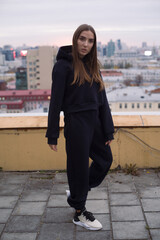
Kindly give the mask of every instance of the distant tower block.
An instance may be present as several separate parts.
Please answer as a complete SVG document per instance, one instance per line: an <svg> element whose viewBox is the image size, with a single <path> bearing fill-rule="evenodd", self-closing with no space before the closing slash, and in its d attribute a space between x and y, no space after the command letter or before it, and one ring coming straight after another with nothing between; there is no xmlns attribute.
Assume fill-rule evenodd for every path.
<svg viewBox="0 0 160 240"><path fill-rule="evenodd" d="M117 43L118 50L122 50L122 46L120 38L119 40L118 38Z"/></svg>
<svg viewBox="0 0 160 240"><path fill-rule="evenodd" d="M142 42L142 48L147 48L147 42Z"/></svg>

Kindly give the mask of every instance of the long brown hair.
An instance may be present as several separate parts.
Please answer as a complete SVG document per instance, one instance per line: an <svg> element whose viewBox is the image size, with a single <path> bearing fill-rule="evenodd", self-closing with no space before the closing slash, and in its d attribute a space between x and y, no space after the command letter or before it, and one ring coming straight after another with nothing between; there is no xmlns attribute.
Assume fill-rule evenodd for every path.
<svg viewBox="0 0 160 240"><path fill-rule="evenodd" d="M104 84L102 79L100 75L100 69L99 64L97 58L97 43L95 29L94 31L93 27L87 24L83 24L79 26L74 33L72 41L72 51L73 59L74 75L74 79L72 83L73 84L77 83L80 85L79 86L85 82L86 81L90 82L92 86L93 81L95 81L99 83L100 85L100 89L101 91L104 87ZM92 48L90 52L84 57L86 66L89 72L89 74L87 71L84 65L82 60L80 58L78 52L77 42L80 35L82 31L90 31L93 33L94 37L94 43Z"/></svg>

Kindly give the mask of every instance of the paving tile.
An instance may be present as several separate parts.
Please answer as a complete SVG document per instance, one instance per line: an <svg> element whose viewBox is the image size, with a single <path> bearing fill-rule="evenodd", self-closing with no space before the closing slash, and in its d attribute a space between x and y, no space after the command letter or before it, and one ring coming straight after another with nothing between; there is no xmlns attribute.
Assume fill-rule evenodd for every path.
<svg viewBox="0 0 160 240"><path fill-rule="evenodd" d="M148 187L144 189L144 188L140 190L140 194L141 198L160 198L160 187L156 186L157 187Z"/></svg>
<svg viewBox="0 0 160 240"><path fill-rule="evenodd" d="M115 182L120 183L128 183L126 184L133 182L133 176L122 173L116 172L115 173L111 173L107 175L107 182L112 183L110 182L117 183Z"/></svg>
<svg viewBox="0 0 160 240"><path fill-rule="evenodd" d="M124 239L122 240L135 239L149 239L148 232L146 228L146 226L145 222L142 222L138 221L136 222L113 222L112 224L113 230L113 234L114 240L118 239L119 240Z"/></svg>
<svg viewBox="0 0 160 240"><path fill-rule="evenodd" d="M121 193L119 192L123 193L121 192L127 192L125 193L130 192L135 192L135 188L133 184L132 183L128 183L127 185L127 183L125 184L121 183L123 184L119 183L111 183L108 185L109 191L113 193L113 192L117 192Z"/></svg>
<svg viewBox="0 0 160 240"><path fill-rule="evenodd" d="M125 221L144 220L144 219L141 207L139 206L122 206L120 207L111 207L111 211L112 221Z"/></svg>
<svg viewBox="0 0 160 240"><path fill-rule="evenodd" d="M23 194L21 200L22 201L47 201L49 196L50 192L49 190L41 190L35 191L37 192L30 190L32 191L27 191L23 192Z"/></svg>
<svg viewBox="0 0 160 240"><path fill-rule="evenodd" d="M23 190L23 185L18 184L14 185L16 184L6 184L0 183L0 196L11 196L11 195L13 196L20 195Z"/></svg>
<svg viewBox="0 0 160 240"><path fill-rule="evenodd" d="M1 234L5 226L5 224L0 224L0 234Z"/></svg>
<svg viewBox="0 0 160 240"><path fill-rule="evenodd" d="M42 215L44 211L46 204L46 202L20 202L16 207L13 213L13 215Z"/></svg>
<svg viewBox="0 0 160 240"><path fill-rule="evenodd" d="M74 238L74 224L72 223L65 223L59 224L51 223L45 224L45 222L42 226L38 239L39 240L73 240Z"/></svg>
<svg viewBox="0 0 160 240"><path fill-rule="evenodd" d="M149 227L150 228L160 228L160 212L155 212L151 213L145 213Z"/></svg>
<svg viewBox="0 0 160 240"><path fill-rule="evenodd" d="M37 191L38 190L51 190L53 186L53 179L44 179L30 178L29 181L28 180L25 186L25 190L33 190Z"/></svg>
<svg viewBox="0 0 160 240"><path fill-rule="evenodd" d="M0 208L14 208L15 205L19 197L20 196L0 196Z"/></svg>
<svg viewBox="0 0 160 240"><path fill-rule="evenodd" d="M88 192L88 196L87 199L103 199L101 200L105 199L108 199L107 193L107 189L105 188L93 188L92 190Z"/></svg>
<svg viewBox="0 0 160 240"><path fill-rule="evenodd" d="M20 185L25 183L26 181L29 177L29 175L23 174L25 175L21 175L9 173L10 174L8 174L3 178L3 182L6 184L20 184Z"/></svg>
<svg viewBox="0 0 160 240"><path fill-rule="evenodd" d="M102 214L106 213L109 213L108 200L87 200L86 205L87 210L93 213L104 213Z"/></svg>
<svg viewBox="0 0 160 240"><path fill-rule="evenodd" d="M140 175L141 176L134 176L134 180L136 185L136 187L141 188L141 187L143 188L147 186L155 186L159 185L159 180L157 175L154 170L150 170L151 169L147 170L141 170Z"/></svg>
<svg viewBox="0 0 160 240"><path fill-rule="evenodd" d="M160 240L160 229L151 229L150 231L152 238L152 240Z"/></svg>
<svg viewBox="0 0 160 240"><path fill-rule="evenodd" d="M67 200L67 199L66 195L51 195L49 199L48 206L49 207L69 207Z"/></svg>
<svg viewBox="0 0 160 240"><path fill-rule="evenodd" d="M0 209L0 223L6 223L12 211L12 209Z"/></svg>
<svg viewBox="0 0 160 240"><path fill-rule="evenodd" d="M54 182L55 183L67 183L68 182L67 175L66 173L58 173L55 175Z"/></svg>
<svg viewBox="0 0 160 240"><path fill-rule="evenodd" d="M37 232L39 228L41 216L12 216L10 220L7 224L5 230L5 232L10 232L17 233L21 232L22 233L33 232Z"/></svg>
<svg viewBox="0 0 160 240"><path fill-rule="evenodd" d="M36 240L37 233L4 233L2 236L1 240Z"/></svg>
<svg viewBox="0 0 160 240"><path fill-rule="evenodd" d="M110 218L109 214L94 214L95 218L101 223L103 227L101 231L107 231L111 230L110 222ZM88 231L88 230L82 227L78 226L76 226L77 231L82 231L84 232Z"/></svg>
<svg viewBox="0 0 160 240"><path fill-rule="evenodd" d="M76 240L101 240L99 239L108 240L112 240L111 233L110 231L89 231L89 230L85 232L76 232Z"/></svg>
<svg viewBox="0 0 160 240"><path fill-rule="evenodd" d="M147 211L145 212L150 211L160 211L160 198L158 199L142 199L142 203L144 211Z"/></svg>
<svg viewBox="0 0 160 240"><path fill-rule="evenodd" d="M64 183L59 184L61 183L56 183L58 184L54 184L52 189L51 192L53 194L66 194L66 190L69 190L69 188L68 184Z"/></svg>
<svg viewBox="0 0 160 240"><path fill-rule="evenodd" d="M140 203L137 196L135 195L137 194L131 193L110 193L110 204L114 206L115 205L140 205Z"/></svg>
<svg viewBox="0 0 160 240"><path fill-rule="evenodd" d="M75 210L71 208L47 208L43 218L43 222L54 223L72 223L73 218Z"/></svg>

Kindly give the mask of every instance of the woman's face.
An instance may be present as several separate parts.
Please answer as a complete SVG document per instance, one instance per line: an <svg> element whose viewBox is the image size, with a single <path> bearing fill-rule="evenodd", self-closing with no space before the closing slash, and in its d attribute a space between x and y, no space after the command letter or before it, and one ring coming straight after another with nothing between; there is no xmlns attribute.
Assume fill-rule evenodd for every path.
<svg viewBox="0 0 160 240"><path fill-rule="evenodd" d="M87 30L89 31L82 31L77 41L77 47L80 58L82 58L88 54L91 50L94 44L94 35L91 31Z"/></svg>

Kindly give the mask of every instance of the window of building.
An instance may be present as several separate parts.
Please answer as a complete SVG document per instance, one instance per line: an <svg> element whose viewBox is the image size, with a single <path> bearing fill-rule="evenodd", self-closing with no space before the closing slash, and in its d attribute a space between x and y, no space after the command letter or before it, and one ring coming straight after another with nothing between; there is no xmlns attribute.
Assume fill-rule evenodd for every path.
<svg viewBox="0 0 160 240"><path fill-rule="evenodd" d="M119 107L120 108L122 108L122 104L120 102Z"/></svg>
<svg viewBox="0 0 160 240"><path fill-rule="evenodd" d="M1 105L2 110L3 109L7 108L7 105L3 104L4 105Z"/></svg>
<svg viewBox="0 0 160 240"><path fill-rule="evenodd" d="M125 103L125 108L127 108L127 103Z"/></svg>
<svg viewBox="0 0 160 240"><path fill-rule="evenodd" d="M133 102L132 104L132 108L136 107L135 106Z"/></svg>
<svg viewBox="0 0 160 240"><path fill-rule="evenodd" d="M29 65L32 65L32 62L29 62Z"/></svg>
<svg viewBox="0 0 160 240"><path fill-rule="evenodd" d="M140 108L140 104L138 102L137 104L137 108Z"/></svg>
<svg viewBox="0 0 160 240"><path fill-rule="evenodd" d="M158 103L158 108L160 108L160 103Z"/></svg>
<svg viewBox="0 0 160 240"><path fill-rule="evenodd" d="M152 103L149 103L149 108L152 108Z"/></svg>
<svg viewBox="0 0 160 240"><path fill-rule="evenodd" d="M31 77L34 75L30 74L28 75Z"/></svg>
<svg viewBox="0 0 160 240"><path fill-rule="evenodd" d="M147 106L146 102L145 104L144 102L144 108L148 107Z"/></svg>
<svg viewBox="0 0 160 240"><path fill-rule="evenodd" d="M29 68L29 71L32 71L32 68Z"/></svg>

